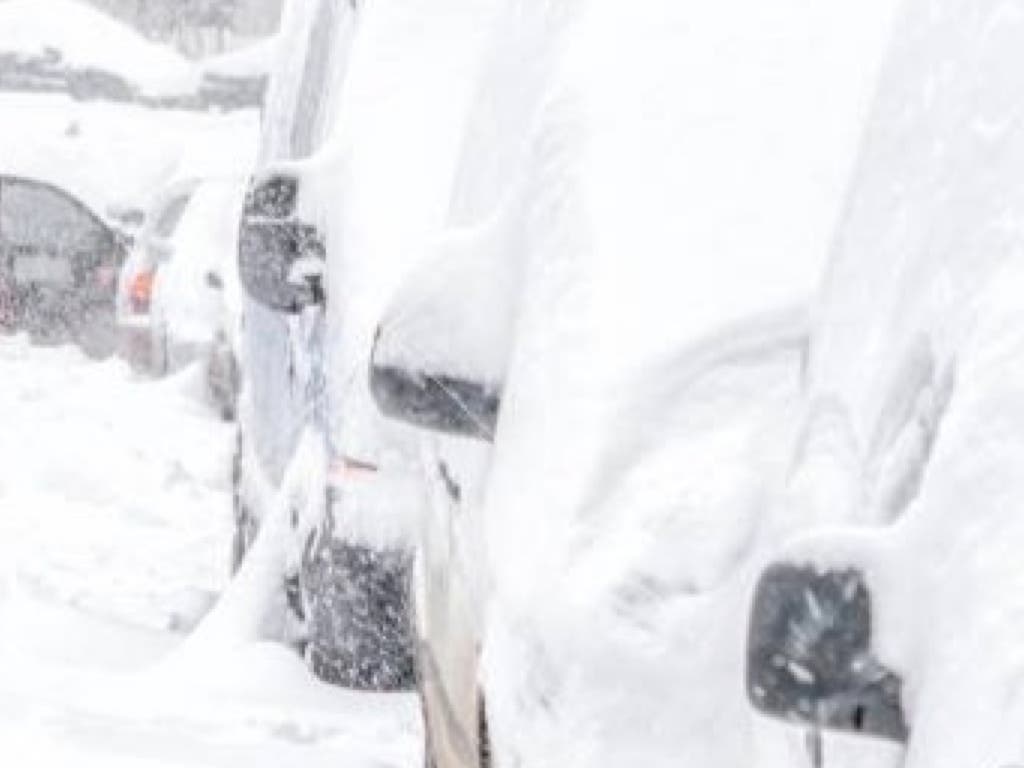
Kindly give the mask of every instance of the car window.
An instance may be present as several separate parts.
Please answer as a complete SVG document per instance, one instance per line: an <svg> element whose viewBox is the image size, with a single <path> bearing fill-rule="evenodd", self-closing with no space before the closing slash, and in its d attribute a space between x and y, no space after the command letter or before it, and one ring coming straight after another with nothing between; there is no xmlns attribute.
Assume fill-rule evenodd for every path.
<svg viewBox="0 0 1024 768"><path fill-rule="evenodd" d="M293 158L306 158L315 151L319 112L323 103L324 88L328 75L337 24L338 0L321 0L316 19L311 27L309 43L292 126L291 143L291 153Z"/></svg>
<svg viewBox="0 0 1024 768"><path fill-rule="evenodd" d="M192 192L187 192L174 197L161 208L155 221L153 232L157 237L164 238L170 237L175 231L191 198Z"/></svg>
<svg viewBox="0 0 1024 768"><path fill-rule="evenodd" d="M38 250L56 253L67 253L98 247L109 238L105 226L82 205L69 196L50 186L35 182L20 180L5 180L0 191L0 241L11 246L28 246Z"/></svg>

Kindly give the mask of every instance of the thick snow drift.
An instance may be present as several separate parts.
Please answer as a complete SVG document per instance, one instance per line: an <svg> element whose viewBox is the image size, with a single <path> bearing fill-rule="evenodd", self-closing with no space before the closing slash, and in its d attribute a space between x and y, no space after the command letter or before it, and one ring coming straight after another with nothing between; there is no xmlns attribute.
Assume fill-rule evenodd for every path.
<svg viewBox="0 0 1024 768"><path fill-rule="evenodd" d="M231 645L205 643L199 655L172 654L227 580L231 529L229 468L234 434L203 402L201 374L195 367L159 383L135 376L123 362L94 363L70 347L36 348L23 337L0 337L0 424L0 628L0 764L52 768L212 768L303 766L411 766L421 757L415 697L354 694L313 682L299 657L281 645L255 642L242 631Z"/></svg>

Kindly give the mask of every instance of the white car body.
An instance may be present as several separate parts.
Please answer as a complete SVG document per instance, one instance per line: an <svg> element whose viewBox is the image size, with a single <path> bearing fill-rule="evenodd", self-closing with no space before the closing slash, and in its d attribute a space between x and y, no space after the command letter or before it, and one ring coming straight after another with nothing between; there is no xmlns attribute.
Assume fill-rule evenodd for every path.
<svg viewBox="0 0 1024 768"><path fill-rule="evenodd" d="M343 599L344 559L382 553L406 565L419 497L402 491L410 486L409 434L380 418L366 385L366 367L379 314L409 266L428 254L445 217L466 112L475 90L478 63L490 25L485 21L491 4L465 0L438 2L386 0L370 4L329 3L294 4L286 10L279 46L283 58L269 89L259 160L242 230L284 232L296 226L313 233L323 256L292 265L287 284L316 276L327 299L301 307L259 301L260 269L247 272L244 245L241 257L243 283L246 287L239 467L239 553L268 514L283 509L290 511L292 534L286 543L288 578L296 578L304 622L296 634L315 673L334 682L373 688L381 681L347 675L356 665L333 660L354 622ZM258 190L276 179L287 179L294 190L294 207L282 218L255 211ZM409 674L390 675L386 688L412 685L412 664L406 648L400 664ZM259 248L251 249L253 263L262 256Z"/></svg>

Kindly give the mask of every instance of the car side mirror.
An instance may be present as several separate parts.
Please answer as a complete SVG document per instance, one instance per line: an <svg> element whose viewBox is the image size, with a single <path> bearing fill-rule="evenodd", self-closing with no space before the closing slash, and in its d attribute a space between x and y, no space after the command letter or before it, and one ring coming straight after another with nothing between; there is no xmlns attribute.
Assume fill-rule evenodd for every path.
<svg viewBox="0 0 1024 768"><path fill-rule="evenodd" d="M812 737L809 743L816 766L821 763L821 730L832 729L906 742L908 730L901 702L902 680L876 660L871 652L871 598L862 573L854 568L842 570L819 570L813 566L782 563L771 566L762 574L756 589L749 625L746 684L749 700L761 713L808 726Z"/></svg>
<svg viewBox="0 0 1024 768"><path fill-rule="evenodd" d="M273 173L261 179L255 179L247 192L245 203L245 216L256 217L282 220L293 216L297 201L299 182L297 177L280 173Z"/></svg>
<svg viewBox="0 0 1024 768"><path fill-rule="evenodd" d="M380 350L381 332L378 331L371 360L370 389L378 407L384 415L429 430L489 441L493 440L500 404L500 394L496 388L461 376L417 370L398 364L389 363L381 359Z"/></svg>
<svg viewBox="0 0 1024 768"><path fill-rule="evenodd" d="M323 276L326 251L324 240L316 228L295 218L299 187L298 177L275 173L266 177L254 179L247 194L239 235L239 273L243 287L255 300L274 310L295 314L310 306L325 303Z"/></svg>

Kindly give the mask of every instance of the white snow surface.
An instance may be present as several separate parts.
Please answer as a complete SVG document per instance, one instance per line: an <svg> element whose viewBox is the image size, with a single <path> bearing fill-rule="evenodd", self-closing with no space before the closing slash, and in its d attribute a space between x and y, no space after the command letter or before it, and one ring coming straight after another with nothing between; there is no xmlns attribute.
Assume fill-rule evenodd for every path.
<svg viewBox="0 0 1024 768"><path fill-rule="evenodd" d="M122 361L93 362L71 347L37 348L21 336L0 336L0 424L0 608L0 764L50 768L177 768L313 766L413 766L420 758L418 713L414 697L361 695L315 683L296 654L279 644L264 642L237 620L231 642L212 627L182 644L182 635L202 617L226 583L231 522L229 470L234 431L215 417L203 401L201 375L195 366L161 382L136 377ZM231 606L255 605L267 596L232 588Z"/></svg>

